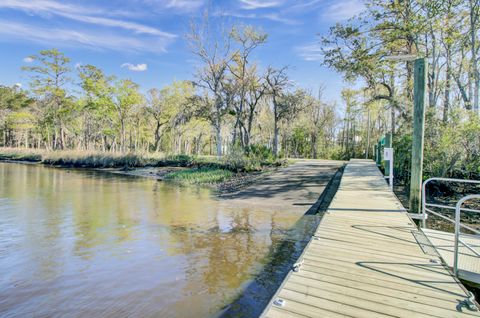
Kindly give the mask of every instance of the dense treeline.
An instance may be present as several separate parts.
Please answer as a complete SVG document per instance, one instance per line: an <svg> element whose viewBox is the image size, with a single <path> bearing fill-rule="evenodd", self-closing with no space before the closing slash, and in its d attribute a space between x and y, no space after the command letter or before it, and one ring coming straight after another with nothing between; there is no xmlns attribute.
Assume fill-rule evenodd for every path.
<svg viewBox="0 0 480 318"><path fill-rule="evenodd" d="M165 87L144 91L134 82L105 74L100 68L92 65L83 65L73 70L69 58L57 50L47 50L31 57L35 63L23 69L31 78L29 91L16 87L0 87L0 145L26 148L97 150L109 152L160 152L170 154L189 154L226 155L235 159L243 156L332 158L373 157L373 146L382 135L390 131L394 136L396 176L408 180L411 141L413 97L413 57L425 57L429 60L425 152L425 175L477 178L480 173L480 120L478 114L480 106L479 34L480 14L480 0L394 1L367 0L365 12L345 22L336 24L321 40L322 63L344 75L353 88L342 90L343 107L341 111L335 104L325 102L321 87L318 92L307 92L296 87L289 77L287 68L261 67L254 61L255 51L267 42L267 34L250 26L235 25L226 31L206 20L192 26L187 38L191 51L198 59L199 63L192 80L175 82ZM404 61L394 56L410 56L410 61Z"/></svg>
<svg viewBox="0 0 480 318"><path fill-rule="evenodd" d="M121 79L106 74L98 67L91 65L82 65L72 69L70 59L57 49L45 50L30 57L34 62L29 66L23 68L30 78L30 88L27 92L19 87L0 87L0 125L2 137L0 145L10 147L21 147L54 150L72 149L117 152L161 152L170 154L219 155L228 154L234 156L252 153L265 157L328 157L332 151L335 140L336 114L333 104L324 102L321 95L315 96L295 87L289 78L287 68L277 69L270 67L262 70L251 60L252 52L266 41L267 35L249 26L234 26L221 37L210 35L211 27L204 23L192 26L188 39L192 51L199 59L201 66L197 69L193 81L177 81L165 87L142 92L140 86L128 79Z"/></svg>
<svg viewBox="0 0 480 318"><path fill-rule="evenodd" d="M408 180L411 141L413 97L413 57L426 57L429 63L428 75L427 114L425 133L425 176L454 176L478 178L480 171L480 144L479 95L480 89L479 54L480 0L434 0L430 1L400 0L385 1L367 0L366 11L344 23L335 25L321 41L324 64L342 73L347 81L360 81L364 87L357 91L345 90L343 96L347 106L339 136L345 156L359 155L370 140L367 135L375 140L379 137L378 132L392 132L394 137L396 175ZM409 57L410 61L401 60L398 56Z"/></svg>

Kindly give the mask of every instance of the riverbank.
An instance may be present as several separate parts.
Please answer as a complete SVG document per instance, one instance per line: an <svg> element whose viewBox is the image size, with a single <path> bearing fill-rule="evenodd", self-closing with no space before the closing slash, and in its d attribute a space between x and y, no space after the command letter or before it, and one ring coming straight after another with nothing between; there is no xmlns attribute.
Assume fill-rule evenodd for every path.
<svg viewBox="0 0 480 318"><path fill-rule="evenodd" d="M51 151L31 149L7 148L0 148L0 160L5 161L40 164L63 168L71 168L94 169L119 174L152 178L183 185L201 185L213 188L221 193L236 191L251 184L260 177L275 171L277 167L286 166L287 161L262 161L257 158L231 158L227 157L220 159L210 156L165 155L160 153L150 154L130 154L83 151Z"/></svg>

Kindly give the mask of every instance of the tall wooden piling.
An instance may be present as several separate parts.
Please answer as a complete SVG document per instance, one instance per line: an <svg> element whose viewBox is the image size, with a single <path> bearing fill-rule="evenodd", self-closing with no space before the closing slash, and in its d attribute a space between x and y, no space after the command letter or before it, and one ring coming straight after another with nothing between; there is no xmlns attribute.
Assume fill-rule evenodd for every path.
<svg viewBox="0 0 480 318"><path fill-rule="evenodd" d="M410 197L409 196L410 212L413 213L421 213L421 190L423 171L423 158L424 136L425 106L428 64L425 58L415 59L414 68L414 98L413 121L412 159L411 164Z"/></svg>

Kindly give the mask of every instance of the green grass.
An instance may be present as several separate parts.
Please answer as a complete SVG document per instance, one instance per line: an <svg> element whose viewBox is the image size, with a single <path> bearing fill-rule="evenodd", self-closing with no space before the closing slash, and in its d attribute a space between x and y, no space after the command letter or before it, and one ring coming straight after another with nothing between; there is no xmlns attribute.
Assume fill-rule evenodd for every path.
<svg viewBox="0 0 480 318"><path fill-rule="evenodd" d="M228 170L223 169L206 167L196 168L182 170L173 172L166 175L165 180L173 181L182 184L188 184L186 185L195 184L213 184L225 181L233 176L233 172Z"/></svg>

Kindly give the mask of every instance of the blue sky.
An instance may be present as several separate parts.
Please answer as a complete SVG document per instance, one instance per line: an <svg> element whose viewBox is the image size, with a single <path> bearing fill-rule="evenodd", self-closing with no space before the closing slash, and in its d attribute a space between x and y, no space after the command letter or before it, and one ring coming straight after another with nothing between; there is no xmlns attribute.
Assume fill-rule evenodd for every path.
<svg viewBox="0 0 480 318"><path fill-rule="evenodd" d="M268 42L257 50L253 59L262 66L271 65L275 67L289 65L291 78L301 87L316 92L321 82L326 86L326 97L331 100L339 100L340 90L345 85L338 74L320 65L318 50L318 34L326 34L329 27L359 13L363 8L362 0L190 0L85 0L81 1L63 0L0 0L0 84L11 85L18 83L25 85L27 81L26 75L20 70L21 66L29 64L28 56L43 49L58 48L72 59L72 66L79 64L93 64L103 69L106 73L133 80L141 85L143 90L163 86L174 80L192 79L196 63L186 44L185 37L191 19L200 16L206 7L217 20L255 25L269 34Z"/></svg>

